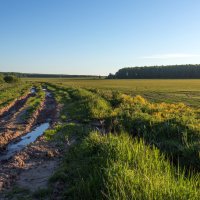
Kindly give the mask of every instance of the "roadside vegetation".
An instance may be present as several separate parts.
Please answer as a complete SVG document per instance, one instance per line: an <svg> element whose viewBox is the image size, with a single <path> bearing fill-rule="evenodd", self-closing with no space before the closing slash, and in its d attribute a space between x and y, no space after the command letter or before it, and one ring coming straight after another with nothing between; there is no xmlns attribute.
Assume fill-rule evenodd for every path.
<svg viewBox="0 0 200 200"><path fill-rule="evenodd" d="M133 97L116 92L99 93L99 91L65 87L49 84L48 87L53 90L57 100L63 105L61 117L62 124L56 127L55 130L46 132L46 137L51 140L55 139L63 142L75 136L77 142L66 154L60 167L50 180L50 189L46 195L52 195L53 188L59 183L61 188L59 194L63 199L199 199L200 192L199 157L199 127L198 110L195 110L182 104L169 104L163 103L159 104L151 103L140 96ZM102 121L104 118L104 122L99 127L97 132L92 122L97 120ZM64 137L57 137L57 132L62 132ZM94 113L104 113L102 114L94 115ZM96 106L99 101L101 106ZM79 109L83 106L84 109Z"/></svg>
<svg viewBox="0 0 200 200"><path fill-rule="evenodd" d="M68 118L80 121L81 122L99 120L100 122L103 120L101 128L105 132L109 132L118 133L122 131L128 132L131 136L141 138L148 144L154 145L169 158L175 164L188 169L200 170L200 151L199 147L200 137L200 129L199 110L190 108L182 103L177 104L157 103L151 103L140 96L133 97L117 92L107 92L103 93L96 90L89 91L83 89L67 88L65 89L59 86L57 86L56 91L59 91L59 87L63 96L62 103L67 105L66 109L67 113L62 114L63 119Z"/></svg>
<svg viewBox="0 0 200 200"><path fill-rule="evenodd" d="M156 148L145 144L143 140L137 140L132 138L125 133L121 133L117 135L109 134L103 136L96 132L91 132L77 145L71 149L66 155L62 165L50 180L51 184L58 182L62 185L62 191L59 192L63 199L145 199L198 199L200 194L199 191L199 178L196 174L187 179L185 175L180 169L175 169Z"/></svg>
<svg viewBox="0 0 200 200"><path fill-rule="evenodd" d="M6 83L0 84L0 109L6 106L13 101L21 97L29 92L31 85L30 83L21 82L20 84L14 83L15 84L10 84Z"/></svg>
<svg viewBox="0 0 200 200"><path fill-rule="evenodd" d="M83 122L92 121L90 120L104 119L108 116L111 111L111 107L109 103L104 99L98 95L95 94L87 90L79 88L65 88L58 86L51 85L50 89L52 90L54 88L56 95L57 100L64 104L63 117L66 115L65 117L66 119L68 114L70 117L70 119L77 120Z"/></svg>
<svg viewBox="0 0 200 200"><path fill-rule="evenodd" d="M25 105L25 108L26 112L21 117L25 120L29 119L33 114L41 105L42 103L45 99L45 93L46 92L42 91L42 87L39 85L36 89L37 92L36 93L33 97L32 95L30 98L29 97Z"/></svg>
<svg viewBox="0 0 200 200"><path fill-rule="evenodd" d="M175 104L159 103L151 103L145 99L140 96L133 97L115 92L108 95L108 93L100 94L106 99L113 105L113 111L107 124L107 129L115 132L119 132L124 130L130 134L144 139L146 143L153 144L163 152L170 156L174 163L178 163L181 165L193 168L200 170L200 156L199 154L200 150L199 146L200 138L200 129L199 110L191 108L182 103Z"/></svg>

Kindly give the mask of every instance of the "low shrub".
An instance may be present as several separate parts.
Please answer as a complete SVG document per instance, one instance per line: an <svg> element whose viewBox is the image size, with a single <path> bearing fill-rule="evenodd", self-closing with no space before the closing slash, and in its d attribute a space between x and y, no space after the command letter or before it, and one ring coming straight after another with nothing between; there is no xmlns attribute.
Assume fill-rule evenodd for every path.
<svg viewBox="0 0 200 200"><path fill-rule="evenodd" d="M20 79L17 77L13 75L7 75L5 76L4 77L4 81L7 83L14 83L19 82Z"/></svg>

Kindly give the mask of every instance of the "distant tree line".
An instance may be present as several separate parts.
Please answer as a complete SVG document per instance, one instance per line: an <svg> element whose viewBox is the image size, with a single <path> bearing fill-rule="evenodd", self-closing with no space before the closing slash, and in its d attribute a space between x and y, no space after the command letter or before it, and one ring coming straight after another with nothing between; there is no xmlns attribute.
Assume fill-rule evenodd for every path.
<svg viewBox="0 0 200 200"><path fill-rule="evenodd" d="M178 65L158 66L152 66L146 67L148 66L140 67L131 67L123 68L119 70L114 74L109 74L107 78L110 79L193 79L200 78L200 64L194 65L189 64L187 65Z"/></svg>
<svg viewBox="0 0 200 200"><path fill-rule="evenodd" d="M25 77L30 78L94 78L96 79L105 78L101 76L89 75L74 75L58 74L44 74L30 73L26 73L10 72L0 72L0 74L1 74L5 76L7 75L11 75L21 78Z"/></svg>
<svg viewBox="0 0 200 200"><path fill-rule="evenodd" d="M26 77L29 78L96 78L101 79L99 78L104 78L103 76L87 75L76 75L60 74L41 74L31 73L27 73L11 72L0 72L0 76L1 74L5 76L7 75L11 75L16 76L20 78Z"/></svg>

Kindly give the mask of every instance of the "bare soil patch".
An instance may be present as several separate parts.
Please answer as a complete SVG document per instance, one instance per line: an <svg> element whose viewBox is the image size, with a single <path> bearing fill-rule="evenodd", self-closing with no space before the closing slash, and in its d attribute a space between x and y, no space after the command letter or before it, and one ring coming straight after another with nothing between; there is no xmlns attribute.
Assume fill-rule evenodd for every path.
<svg viewBox="0 0 200 200"><path fill-rule="evenodd" d="M0 151L4 150L9 142L26 133L29 132L36 123L36 121L40 113L43 109L44 105L44 102L41 103L39 107L33 114L31 118L27 120L23 120L21 117L26 110L25 103L31 95L28 95L27 97L17 102L16 104L0 117Z"/></svg>

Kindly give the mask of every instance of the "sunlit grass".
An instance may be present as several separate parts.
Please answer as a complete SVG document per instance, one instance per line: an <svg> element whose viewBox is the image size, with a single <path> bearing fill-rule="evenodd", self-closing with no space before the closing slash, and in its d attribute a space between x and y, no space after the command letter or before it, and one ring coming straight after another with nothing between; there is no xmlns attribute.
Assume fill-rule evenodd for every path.
<svg viewBox="0 0 200 200"><path fill-rule="evenodd" d="M153 102L169 102L167 103L183 102L188 105L196 107L200 107L199 103L200 97L200 79L176 79L178 80L170 79L164 79L166 80L158 79L152 79L122 80L108 80L104 79L100 80L94 79L96 80L86 79L73 79L47 78L25 78L24 80L35 82L45 82L57 84L61 86L74 87L78 87L90 89L109 90L121 91L122 92L133 96L140 95Z"/></svg>
<svg viewBox="0 0 200 200"><path fill-rule="evenodd" d="M58 196L64 199L156 199L199 199L200 184L199 165L200 158L199 155L199 129L199 111L183 104L153 103L138 95L134 97L120 92L111 90L89 89L48 84L50 89L52 89L58 102L63 105L61 115L61 125L52 130L46 132L46 138L49 140L55 139L58 141L62 141L62 145L66 145L71 137L77 138L76 143L64 157L63 163L51 179L51 187L58 181L63 187ZM92 130L84 127L86 123L90 127L90 121L95 120L105 120L105 129L110 132L103 134ZM65 124L67 119L75 119L74 123ZM98 102L105 102L102 104Z"/></svg>
<svg viewBox="0 0 200 200"><path fill-rule="evenodd" d="M200 180L198 175L186 178L184 172L178 169L179 170L174 169L161 153L155 147L151 148L145 144L142 140L135 140L124 133L119 134L117 136L110 134L103 136L95 132L91 132L81 143L72 148L66 156L64 161L61 167L51 179L52 182L61 181L65 189L61 194L64 199L146 199L198 199L200 194L199 191L199 182Z"/></svg>
<svg viewBox="0 0 200 200"><path fill-rule="evenodd" d="M29 86L31 85L23 82L19 82L21 83L12 84L8 84L4 83L5 84L0 84L0 108L2 108L6 106L10 103L18 98L19 98L27 93L28 93L29 90L31 86Z"/></svg>

